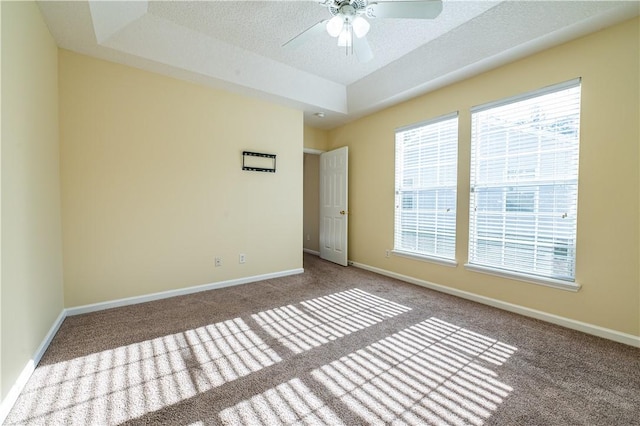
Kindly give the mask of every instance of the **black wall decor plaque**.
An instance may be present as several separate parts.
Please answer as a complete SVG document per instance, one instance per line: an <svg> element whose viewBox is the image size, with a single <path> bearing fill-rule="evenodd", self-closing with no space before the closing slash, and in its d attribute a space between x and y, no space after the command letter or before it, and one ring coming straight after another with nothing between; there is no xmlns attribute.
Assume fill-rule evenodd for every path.
<svg viewBox="0 0 640 426"><path fill-rule="evenodd" d="M247 151L243 151L243 162L242 169L252 171L268 172L275 173L276 171L276 155L272 154L260 153Z"/></svg>

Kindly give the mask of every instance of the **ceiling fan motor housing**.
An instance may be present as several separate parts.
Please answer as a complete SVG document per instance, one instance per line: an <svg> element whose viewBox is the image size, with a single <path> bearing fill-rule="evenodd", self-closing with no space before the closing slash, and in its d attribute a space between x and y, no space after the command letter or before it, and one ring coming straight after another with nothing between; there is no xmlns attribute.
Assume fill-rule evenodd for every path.
<svg viewBox="0 0 640 426"><path fill-rule="evenodd" d="M363 14L367 5L368 1L366 0L335 0L328 5L328 9L333 16L341 15L347 17L353 18L357 14Z"/></svg>

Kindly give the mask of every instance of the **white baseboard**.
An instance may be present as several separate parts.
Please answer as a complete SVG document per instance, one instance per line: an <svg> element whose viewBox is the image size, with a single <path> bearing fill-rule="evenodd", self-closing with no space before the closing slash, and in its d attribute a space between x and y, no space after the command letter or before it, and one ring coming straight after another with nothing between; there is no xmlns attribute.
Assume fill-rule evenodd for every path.
<svg viewBox="0 0 640 426"><path fill-rule="evenodd" d="M413 284L487 305L565 327L635 347L640 347L640 336L637 336L563 317L537 310L491 298L437 284L423 280L389 271L379 268L355 262L350 262L353 266Z"/></svg>
<svg viewBox="0 0 640 426"><path fill-rule="evenodd" d="M9 391L7 395L2 401L0 405L0 424L3 424L11 409L14 405L18 398L51 342L66 317L66 311L63 309L54 322L50 329L32 357L23 369L18 378Z"/></svg>
<svg viewBox="0 0 640 426"><path fill-rule="evenodd" d="M305 252L313 255L320 256L320 252L305 248L303 248L303 252Z"/></svg>
<svg viewBox="0 0 640 426"><path fill-rule="evenodd" d="M298 274L305 272L303 268L289 270L247 277L195 286L179 289L120 299L75 307L66 309L67 316L71 316L76 315L99 311L112 308L125 306L190 294L244 284Z"/></svg>
<svg viewBox="0 0 640 426"><path fill-rule="evenodd" d="M63 309L31 359L23 369L17 380L0 404L0 425L2 424L17 400L58 330L66 317L108 309L141 303L210 290L288 276L303 273L303 268L294 269L224 281L168 291L98 303Z"/></svg>

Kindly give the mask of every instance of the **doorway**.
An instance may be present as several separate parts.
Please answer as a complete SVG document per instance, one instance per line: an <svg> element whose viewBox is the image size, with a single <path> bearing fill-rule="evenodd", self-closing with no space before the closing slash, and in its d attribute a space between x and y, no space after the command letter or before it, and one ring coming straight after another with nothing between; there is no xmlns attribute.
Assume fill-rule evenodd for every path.
<svg viewBox="0 0 640 426"><path fill-rule="evenodd" d="M327 152L309 152L305 151L304 155L303 238L303 250L343 266L347 266L348 220L348 148L344 147Z"/></svg>

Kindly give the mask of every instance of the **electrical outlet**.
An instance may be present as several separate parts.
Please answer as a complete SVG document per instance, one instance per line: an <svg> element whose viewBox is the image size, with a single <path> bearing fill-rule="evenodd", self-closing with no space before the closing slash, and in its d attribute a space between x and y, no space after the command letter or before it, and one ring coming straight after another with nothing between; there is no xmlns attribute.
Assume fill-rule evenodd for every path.
<svg viewBox="0 0 640 426"><path fill-rule="evenodd" d="M221 267L222 265L222 258L220 257L215 257L215 267Z"/></svg>
<svg viewBox="0 0 640 426"><path fill-rule="evenodd" d="M385 252L385 257L388 258L390 257L391 251L392 250L386 249Z"/></svg>
<svg viewBox="0 0 640 426"><path fill-rule="evenodd" d="M239 262L240 264L244 264L246 262L246 258L245 254L239 254Z"/></svg>

